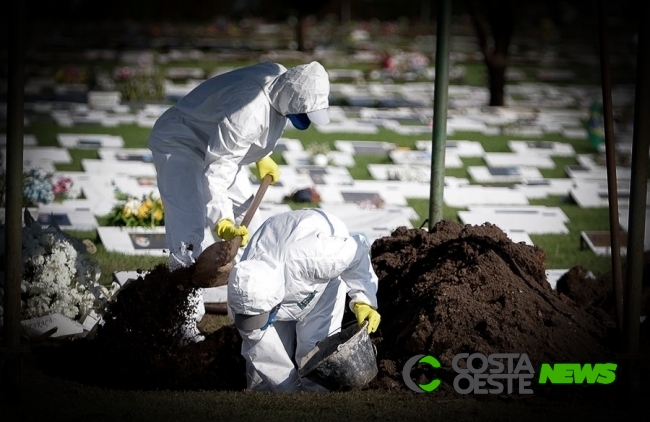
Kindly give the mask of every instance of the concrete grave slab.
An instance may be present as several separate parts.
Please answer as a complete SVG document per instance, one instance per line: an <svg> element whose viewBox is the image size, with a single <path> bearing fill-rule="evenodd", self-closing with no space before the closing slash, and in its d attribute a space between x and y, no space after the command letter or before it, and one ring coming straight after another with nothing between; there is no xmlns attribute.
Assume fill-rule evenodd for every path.
<svg viewBox="0 0 650 422"><path fill-rule="evenodd" d="M43 336L50 338L62 338L75 336L81 334L84 330L81 324L59 313L55 313L48 315L32 319L22 320L21 323L22 327L29 337L36 338ZM51 330L55 331L50 335L45 334Z"/></svg>
<svg viewBox="0 0 650 422"><path fill-rule="evenodd" d="M386 129L387 129L401 135L408 135L431 134L432 130L431 126L425 125L408 125L402 124L398 121L394 120L384 120L381 125Z"/></svg>
<svg viewBox="0 0 650 422"><path fill-rule="evenodd" d="M69 148L98 148L102 147L119 148L124 147L124 142L122 136L118 135L96 134L85 134L59 133L57 136L57 141L62 147Z"/></svg>
<svg viewBox="0 0 650 422"><path fill-rule="evenodd" d="M56 147L49 147L29 146L23 148L23 168L24 170L36 168L40 168L49 173L56 171L56 167L55 164L60 163L67 164L72 162L72 159L67 149ZM0 154L2 157L2 168L6 168L6 149L4 146L0 148Z"/></svg>
<svg viewBox="0 0 650 422"><path fill-rule="evenodd" d="M368 184L373 181L361 181L359 182L367 182L360 185L356 183L354 186L337 186L321 185L317 190L321 198L321 204L326 203L342 203L346 202L353 203L358 203L368 208L379 208L385 204L389 205L408 206L407 202L401 191L397 188L388 189L385 185ZM381 183L381 181L375 181Z"/></svg>
<svg viewBox="0 0 650 422"><path fill-rule="evenodd" d="M112 180L114 188L122 192L138 198L145 196L147 196L152 193L159 196L160 194L157 185L157 180L155 176L142 176L120 175L113 175Z"/></svg>
<svg viewBox="0 0 650 422"><path fill-rule="evenodd" d="M522 154L543 155L552 156L571 157L576 155L575 151L572 145L568 143L545 141L533 141L511 140L507 142L509 148L516 153Z"/></svg>
<svg viewBox="0 0 650 422"><path fill-rule="evenodd" d="M326 125L316 125L314 126L317 131L321 133L342 133L375 134L379 132L379 128L375 124L364 123L353 120L347 120L336 122L332 121ZM288 125L286 129L292 128L294 126Z"/></svg>
<svg viewBox="0 0 650 422"><path fill-rule="evenodd" d="M395 206L385 205L382 208L369 210L356 203L324 203L318 206L319 208L332 213L338 216L349 212L351 213L355 213L371 211L376 215L384 213L391 216L396 214L400 214L408 220L418 220L421 218L411 206Z"/></svg>
<svg viewBox="0 0 650 422"><path fill-rule="evenodd" d="M312 165L308 151L282 151L282 156L286 163L291 166L307 166ZM352 167L355 165L355 161L352 155L348 153L339 151L331 151L326 154L330 163L335 166Z"/></svg>
<svg viewBox="0 0 650 422"><path fill-rule="evenodd" d="M565 171L570 178L580 182L602 182L607 180L607 171L605 167L594 168L590 168L583 165L568 165L564 167ZM631 168L616 166L616 173L617 181L629 181L631 178Z"/></svg>
<svg viewBox="0 0 650 422"><path fill-rule="evenodd" d="M579 181L571 189L569 193L575 202L582 208L591 208L608 207L609 203L607 182L603 181L599 182ZM619 206L627 207L630 199L630 185L625 181L617 184L617 193ZM650 206L650 185L646 194L646 204Z"/></svg>
<svg viewBox="0 0 650 422"><path fill-rule="evenodd" d="M459 140L446 140L446 151L453 151L454 154L460 157L482 157L485 153L482 145L479 141ZM415 143L415 147L419 150L432 151L432 140L417 140Z"/></svg>
<svg viewBox="0 0 650 422"><path fill-rule="evenodd" d="M565 274L570 270L568 269L546 269L545 272L547 280L553 290L556 290L557 285L557 281Z"/></svg>
<svg viewBox="0 0 650 422"><path fill-rule="evenodd" d="M518 209L494 209L490 210L480 209L475 211L459 211L458 216L463 224L480 225L486 222L490 222L505 230L522 230L529 234L568 234L569 230L565 225L561 218L556 215L550 215L535 209L530 210Z"/></svg>
<svg viewBox="0 0 650 422"><path fill-rule="evenodd" d="M537 215L550 218L555 218L564 223L569 222L569 218L560 207L553 207L529 205L519 206L505 206L483 205L470 205L467 207L468 211L477 212L503 214L511 214L516 215L520 214L527 215Z"/></svg>
<svg viewBox="0 0 650 422"><path fill-rule="evenodd" d="M367 168L374 180L391 180L406 181L429 182L431 177L431 170L430 166L418 165L394 164L368 164Z"/></svg>
<svg viewBox="0 0 650 422"><path fill-rule="evenodd" d="M430 168L432 156L431 151L411 150L401 148L397 148L389 151L389 156L393 162L397 164L426 166ZM445 168L463 168L463 163L459 156L452 151L446 148L445 155Z"/></svg>
<svg viewBox="0 0 650 422"><path fill-rule="evenodd" d="M354 180L351 175L347 167L337 166L330 166L322 167L310 165L303 166L289 167L288 172L292 171L299 175L307 175L314 186L323 185L350 185L354 184Z"/></svg>
<svg viewBox="0 0 650 422"><path fill-rule="evenodd" d="M116 201L114 193L114 186L112 178L102 173L70 172L56 172L55 175L69 177L73 182L73 186L81 190L85 198L91 206L93 214L98 215L104 215L109 213Z"/></svg>
<svg viewBox="0 0 650 422"><path fill-rule="evenodd" d="M544 134L544 129L540 126L535 127L506 127L501 130L503 135L523 137L536 138L542 137Z"/></svg>
<svg viewBox="0 0 650 422"><path fill-rule="evenodd" d="M513 229L502 230L513 243L520 243L522 242L530 246L534 246L534 244L527 232L525 230Z"/></svg>
<svg viewBox="0 0 650 422"><path fill-rule="evenodd" d="M330 204L321 204L320 208L333 214L340 218L346 225L351 234L363 234L371 245L377 238L388 236L398 227L403 226L409 228L413 227L409 220L404 212L395 208L391 209L365 209L352 204L352 207L337 208L338 205Z"/></svg>
<svg viewBox="0 0 650 422"><path fill-rule="evenodd" d="M334 144L337 149L351 155L387 155L389 151L397 147L394 143L378 141L335 140Z"/></svg>
<svg viewBox="0 0 650 422"><path fill-rule="evenodd" d="M146 176L156 176L156 172L155 165L152 163L133 161L103 160L98 159L83 159L80 161L85 172L90 173L117 175Z"/></svg>
<svg viewBox="0 0 650 422"><path fill-rule="evenodd" d="M273 152L294 151L305 151L302 143L299 139L285 138L280 138L277 143L276 147Z"/></svg>
<svg viewBox="0 0 650 422"><path fill-rule="evenodd" d="M167 256L169 252L166 240L164 227L145 228L141 227L127 227L99 226L97 230L100 238L107 251L133 255Z"/></svg>
<svg viewBox="0 0 650 422"><path fill-rule="evenodd" d="M98 148L98 154L101 160L111 161L110 160L116 161L135 162L153 163L152 152L147 148Z"/></svg>
<svg viewBox="0 0 650 422"><path fill-rule="evenodd" d="M554 178L550 179L541 178L539 179L524 179L519 183L514 185L514 189L522 191L528 199L541 199L550 196L564 196L568 195L575 182L571 179Z"/></svg>
<svg viewBox="0 0 650 422"><path fill-rule="evenodd" d="M555 162L549 156L541 155L537 155L521 153L493 152L489 152L484 155L485 161L489 167L509 167L513 166L522 167L532 167L546 169L551 169L555 168Z"/></svg>
<svg viewBox="0 0 650 422"><path fill-rule="evenodd" d="M113 280L118 283L122 288L129 282L138 280L139 278L143 278L150 272L146 271L132 271L113 271Z"/></svg>
<svg viewBox="0 0 650 422"><path fill-rule="evenodd" d="M470 205L527 205L529 202L525 195L521 192L511 188L475 185L462 185L458 186L449 186L444 189L444 202L447 206L459 208L464 208Z"/></svg>
<svg viewBox="0 0 650 422"><path fill-rule="evenodd" d="M384 197L388 197L385 205L391 205L406 206L405 198L415 198L424 199L429 198L430 192L430 183L426 182L408 181L395 181L365 180L355 180L354 187L358 189L367 189L371 191L380 191ZM449 179L445 179L445 183Z"/></svg>
<svg viewBox="0 0 650 422"><path fill-rule="evenodd" d="M54 223L62 229L79 230L93 230L98 227L98 223L92 210L91 205L87 200L76 200L77 204L57 203L52 203L44 205L40 205L34 219L43 226L46 227Z"/></svg>
<svg viewBox="0 0 650 422"><path fill-rule="evenodd" d="M364 80L364 74L362 70L358 69L328 69L327 72L331 81L346 80Z"/></svg>
<svg viewBox="0 0 650 422"><path fill-rule="evenodd" d="M561 134L565 137L569 139L588 139L588 133L586 129L582 128L571 128L563 127Z"/></svg>
<svg viewBox="0 0 650 422"><path fill-rule="evenodd" d="M518 183L526 179L540 179L543 177L538 168L532 167L515 166L507 167L468 166L467 170L472 179L479 183Z"/></svg>

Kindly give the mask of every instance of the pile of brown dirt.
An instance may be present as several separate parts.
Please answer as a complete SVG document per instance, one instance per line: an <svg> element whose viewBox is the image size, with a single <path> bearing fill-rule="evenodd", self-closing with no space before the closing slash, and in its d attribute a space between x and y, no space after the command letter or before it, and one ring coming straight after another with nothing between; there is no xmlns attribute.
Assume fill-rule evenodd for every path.
<svg viewBox="0 0 650 422"><path fill-rule="evenodd" d="M495 225L466 226L450 221L442 221L434 226L431 232L419 229L398 228L391 236L379 239L372 244L372 261L380 282L378 297L382 320L378 334L374 339L378 352L379 375L373 382L374 387L405 389L401 371L407 360L417 354L431 354L443 364L437 375L450 390L455 374L451 369L452 358L459 353L481 353L487 356L494 353L526 353L537 372L542 363L569 362L604 362L611 356L605 343L607 338L607 321L598 318L578 307L573 300L552 290L545 277L545 254L541 249L521 243L515 244Z"/></svg>
<svg viewBox="0 0 650 422"><path fill-rule="evenodd" d="M390 237L380 238L372 246L372 262L380 281L378 295L381 324L372 338L377 347L379 373L369 388L406 390L401 371L406 361L417 354L429 354L438 358L443 366L435 375L444 381L436 397L453 396L451 361L457 353L527 353L536 371L541 363L570 362L605 362L612 356L606 344L609 320L605 314L590 313L579 306L569 297L552 290L545 277L545 254L540 248L512 242L496 225L465 226L449 221L441 221L429 232L419 229L398 228ZM240 353L241 339L233 325L224 326L198 343L182 346L177 328L189 315L188 296L194 291L191 282L193 267L171 273L162 265L124 287L108 310L105 321L93 340L71 342L48 348L45 363L56 361L56 365L43 366L44 370L94 384L125 389L193 389L239 390L245 387L245 365ZM426 370L414 368L413 378L431 379Z"/></svg>

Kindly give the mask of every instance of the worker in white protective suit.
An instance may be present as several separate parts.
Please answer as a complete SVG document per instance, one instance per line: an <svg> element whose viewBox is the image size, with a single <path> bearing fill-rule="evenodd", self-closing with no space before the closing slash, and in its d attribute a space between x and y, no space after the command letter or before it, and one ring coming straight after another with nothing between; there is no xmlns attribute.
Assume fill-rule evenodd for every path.
<svg viewBox="0 0 650 422"><path fill-rule="evenodd" d="M242 235L242 246L246 245L250 234L259 223L254 218L249 227L239 226L252 201L253 192L244 167L255 163L261 178L270 173L274 184L279 178L279 168L270 156L289 121L298 129L307 129L311 123L324 124L329 122L328 114L330 86L327 71L316 61L288 69L278 63L266 62L242 68L210 78L199 85L162 114L156 122L148 139L157 173L157 182L165 212L166 238L170 253L169 265L171 270L192 265L203 250L216 241L229 240ZM200 289L192 300L196 303L196 312L186 328L186 337L201 340L196 324L205 313Z"/></svg>
<svg viewBox="0 0 650 422"><path fill-rule="evenodd" d="M247 387L259 391L328 391L324 387L310 380L300 378L296 367L318 342L330 335L340 331L347 294L350 298L350 305L360 326L367 320L369 332L375 332L380 321L380 315L376 310L378 281L370 260L370 247L363 236L350 234L340 219L319 209L303 209L270 216L253 235L241 259L230 274L228 285L228 305L242 339L242 354L246 361Z"/></svg>

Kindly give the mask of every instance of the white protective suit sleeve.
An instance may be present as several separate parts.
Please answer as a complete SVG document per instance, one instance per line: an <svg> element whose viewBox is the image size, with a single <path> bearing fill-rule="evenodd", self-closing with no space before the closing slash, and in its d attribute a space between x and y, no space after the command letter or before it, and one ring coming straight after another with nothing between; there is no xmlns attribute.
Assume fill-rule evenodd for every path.
<svg viewBox="0 0 650 422"><path fill-rule="evenodd" d="M356 245L353 258L350 261L347 267L340 275L341 279L351 290L347 293L350 297L350 309L353 310L354 303L361 302L366 303L375 309L378 307L377 301L378 279L372 266L370 255L370 246L364 236L360 235L352 235Z"/></svg>
<svg viewBox="0 0 650 422"><path fill-rule="evenodd" d="M271 325L265 330L239 331L242 338L242 355L248 363L252 365L259 376L270 390L276 392L294 392L301 391L301 384L298 372L293 361L286 351L281 338L276 330L275 325Z"/></svg>
<svg viewBox="0 0 650 422"><path fill-rule="evenodd" d="M216 132L210 140L205 158L206 174L208 181L210 198L207 204L206 216L214 228L221 219L227 218L235 221L232 202L229 198L227 190L234 181L236 175L242 159L247 153L251 145L255 142L255 138L243 139L234 129L227 118L218 124Z"/></svg>

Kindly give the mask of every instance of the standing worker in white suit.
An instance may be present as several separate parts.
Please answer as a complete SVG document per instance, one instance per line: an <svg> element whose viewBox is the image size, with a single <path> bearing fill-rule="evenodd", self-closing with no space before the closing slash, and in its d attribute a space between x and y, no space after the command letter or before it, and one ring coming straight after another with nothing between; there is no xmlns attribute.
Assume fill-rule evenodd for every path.
<svg viewBox="0 0 650 422"><path fill-rule="evenodd" d="M245 250L242 258L230 274L228 285L228 305L242 339L242 354L246 361L247 388L259 391L328 391L317 383L299 377L297 366L313 347L327 336L340 331L347 293L350 298L350 305L360 326L367 320L369 333L376 331L380 321L376 296L378 281L371 264L369 244L363 236L350 234L344 223L338 218L319 209L305 209L277 214L267 219L255 233Z"/></svg>
<svg viewBox="0 0 650 422"><path fill-rule="evenodd" d="M243 168L255 162L261 178L270 173L275 184L279 178L278 166L270 157L289 120L298 129L306 129L311 123L324 124L329 122L328 114L330 86L327 71L317 61L288 69L278 63L264 62L216 76L203 82L161 115L154 126L148 140L157 173L157 183L164 206L166 237L170 252L169 261L170 270L192 265L204 249L215 241L211 231L217 232L217 240L230 240L238 235L242 237L242 247L247 244L250 228L239 225L252 201L253 195L251 185ZM199 290L195 320L200 321L204 313L203 301ZM189 334L202 339L193 323ZM254 218L250 226L257 224Z"/></svg>

